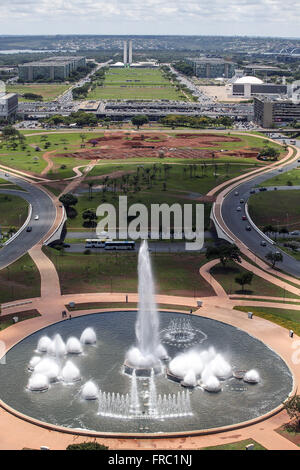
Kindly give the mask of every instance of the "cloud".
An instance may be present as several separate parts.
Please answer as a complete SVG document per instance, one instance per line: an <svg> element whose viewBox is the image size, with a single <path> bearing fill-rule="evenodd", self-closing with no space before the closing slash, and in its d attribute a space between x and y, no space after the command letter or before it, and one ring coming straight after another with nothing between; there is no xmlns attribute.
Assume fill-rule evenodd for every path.
<svg viewBox="0 0 300 470"><path fill-rule="evenodd" d="M209 24L213 25L214 33L218 30L218 24L227 24L229 31L233 22L240 25L240 34L244 33L243 25L261 25L265 27L276 24L285 24L284 28L288 32L290 24L295 26L300 20L300 3L293 0L237 0L178 0L24 0L0 0L0 21L4 23L5 19L13 25L15 21L22 20L25 26L31 22L40 23L53 23L72 22L77 26L80 22L103 25L106 21L112 24L132 23L139 24L141 29L143 24L153 24L153 34L157 33L154 25L165 23L166 34L183 34L175 28L177 24L185 24L185 31L189 31L189 23L199 26L199 35L202 28L207 31ZM280 29L277 34L282 35ZM62 32L53 30L53 33Z"/></svg>

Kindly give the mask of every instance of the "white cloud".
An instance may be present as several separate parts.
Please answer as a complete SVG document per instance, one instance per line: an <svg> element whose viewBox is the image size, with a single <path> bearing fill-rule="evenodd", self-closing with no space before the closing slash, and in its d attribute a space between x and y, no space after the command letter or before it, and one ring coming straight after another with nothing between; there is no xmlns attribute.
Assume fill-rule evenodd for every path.
<svg viewBox="0 0 300 470"><path fill-rule="evenodd" d="M7 20L8 24L20 20L24 21L24 25L30 22L43 23L47 25L47 21L60 23L64 21L73 22L77 25L81 22L108 22L117 24L122 22L139 23L142 30L142 24L153 23L153 34L157 33L154 26L158 23L166 23L166 34L183 34L177 30L174 25L185 24L185 32L189 31L188 22L191 21L207 29L211 23L214 30L212 34L216 34L218 25L228 23L229 31L232 22L241 24L240 34L244 33L243 25L260 25L285 24L285 31L289 31L289 24L296 26L300 19L300 2L295 0L238 0L104 0L0 0L0 22ZM61 33L64 31L53 31L53 33ZM279 30L277 35L282 35Z"/></svg>

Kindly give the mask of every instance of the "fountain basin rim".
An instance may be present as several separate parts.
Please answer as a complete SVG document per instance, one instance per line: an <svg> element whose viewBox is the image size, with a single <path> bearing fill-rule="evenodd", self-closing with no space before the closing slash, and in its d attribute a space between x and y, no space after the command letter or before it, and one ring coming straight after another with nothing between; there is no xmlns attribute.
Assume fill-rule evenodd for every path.
<svg viewBox="0 0 300 470"><path fill-rule="evenodd" d="M236 423L226 426L196 430L169 432L147 433L128 433L108 432L74 428L69 428L45 422L24 414L13 408L7 404L0 398L0 407L15 417L36 426L53 431L60 432L72 435L77 435L89 437L110 438L124 438L133 439L137 438L146 439L154 438L183 437L207 435L215 434L243 428L249 427L269 419L284 410L284 403L265 414L244 422ZM293 379L293 387L287 398L291 397L296 392L297 386L295 379L295 372L281 353L276 350L276 346L271 346L263 340L251 333L242 327L223 320L218 320L205 315L204 317L217 322L230 325L239 330L243 331L262 342L279 356L284 361L288 368ZM1 358L17 345L27 338L38 332L45 330L52 325L65 322L65 320L51 320L48 324L37 328L21 337L4 350ZM93 311L76 312L79 317L85 317L105 313L117 313L121 311L136 312L138 309L130 308L106 308ZM175 309L165 309L161 308L158 310L180 314L186 314L186 311ZM277 325L275 326L285 331L281 326Z"/></svg>

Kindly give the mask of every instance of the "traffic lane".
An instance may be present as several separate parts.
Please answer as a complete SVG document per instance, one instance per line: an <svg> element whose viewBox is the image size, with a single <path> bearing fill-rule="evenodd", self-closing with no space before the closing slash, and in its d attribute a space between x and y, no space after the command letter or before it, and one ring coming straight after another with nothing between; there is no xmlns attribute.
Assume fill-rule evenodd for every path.
<svg viewBox="0 0 300 470"><path fill-rule="evenodd" d="M279 267L293 276L300 277L300 263L280 249L268 242L266 247L261 246L261 243L264 239L255 229L251 227L251 231L246 231L246 225L250 224L247 220L243 221L241 216L246 215L245 210L245 204L251 195L249 191L252 189L254 181L252 181L251 184L247 183L239 187L239 195L235 196L233 190L225 199L222 206L222 214L224 221L232 233L233 233L256 255L264 259L266 254L269 251L280 251L283 256L283 261L279 263ZM245 203L240 203L240 198L244 199ZM238 206L242 208L240 212L236 210Z"/></svg>
<svg viewBox="0 0 300 470"><path fill-rule="evenodd" d="M37 187L18 179L15 178L10 180L27 190L27 192L17 191L18 190L5 191L4 189L0 191L3 194L10 194L22 197L28 201L32 206L32 215L28 225L32 227L32 232L27 232L25 228L10 244L4 246L0 251L0 269L13 262L28 251L46 235L54 223L56 215L56 209L50 197L43 191ZM35 215L39 215L39 220L34 220Z"/></svg>
<svg viewBox="0 0 300 470"><path fill-rule="evenodd" d="M149 246L149 251L153 253L185 253L183 252L191 253L195 253L192 251L187 251L185 248L185 242L150 242L148 246ZM107 253L114 252L139 252L140 242L136 242L134 250L105 250L105 248L90 248L86 248L84 243L74 243L70 244L70 247L66 247L65 250L66 252L75 253L83 253L87 249L92 253L99 253L103 252ZM198 253L201 252L205 252L206 248L205 243L201 250L194 251Z"/></svg>

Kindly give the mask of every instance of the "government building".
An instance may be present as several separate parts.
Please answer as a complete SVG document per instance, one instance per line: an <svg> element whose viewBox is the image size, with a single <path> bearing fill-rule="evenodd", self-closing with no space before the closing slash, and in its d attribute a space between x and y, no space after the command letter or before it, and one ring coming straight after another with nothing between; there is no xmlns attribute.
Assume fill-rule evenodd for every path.
<svg viewBox="0 0 300 470"><path fill-rule="evenodd" d="M19 79L23 82L31 82L41 80L47 80L52 81L59 80L66 81L73 71L76 71L80 67L86 67L86 58L77 56L71 57L60 56L58 57L52 57L37 61L18 65L19 73Z"/></svg>

